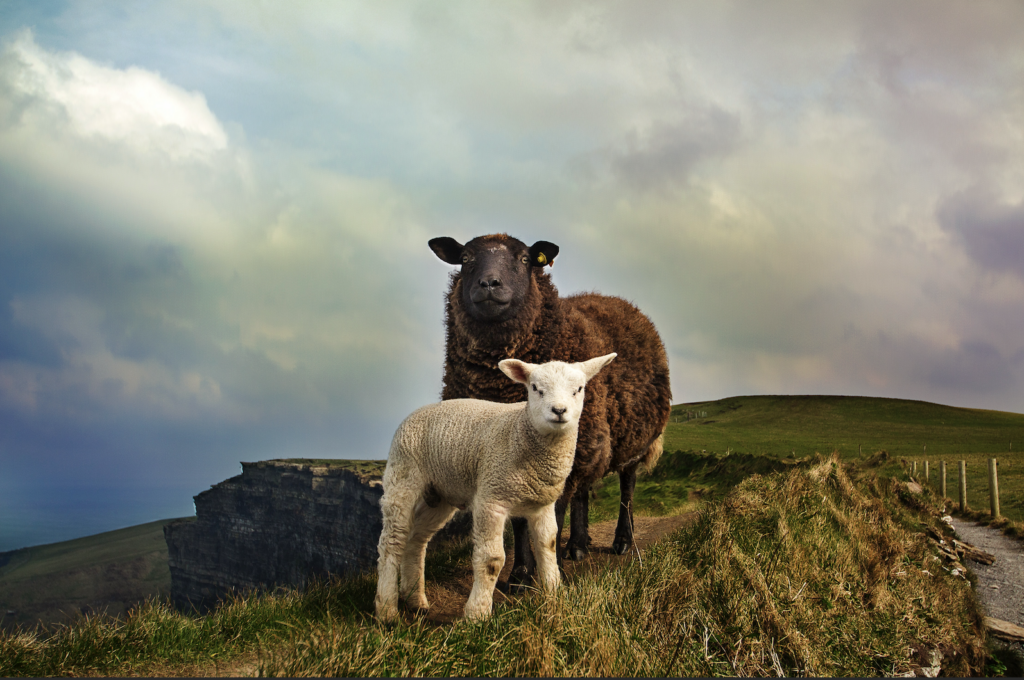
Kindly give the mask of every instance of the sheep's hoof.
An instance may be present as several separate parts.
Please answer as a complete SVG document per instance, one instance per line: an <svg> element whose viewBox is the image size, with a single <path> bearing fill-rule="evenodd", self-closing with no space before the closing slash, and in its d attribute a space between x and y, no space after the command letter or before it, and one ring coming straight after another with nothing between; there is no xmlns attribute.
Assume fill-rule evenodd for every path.
<svg viewBox="0 0 1024 680"><path fill-rule="evenodd" d="M620 539L616 539L613 544L612 548L615 553L621 555L626 553L630 548L632 544L632 540Z"/></svg>
<svg viewBox="0 0 1024 680"><path fill-rule="evenodd" d="M508 584L508 594L521 594L525 593L530 589L533 580L532 576L525 567L518 567L510 573Z"/></svg>
<svg viewBox="0 0 1024 680"><path fill-rule="evenodd" d="M564 552L563 558L566 559L576 561L583 561L588 555L588 550L584 548L573 546L567 546Z"/></svg>

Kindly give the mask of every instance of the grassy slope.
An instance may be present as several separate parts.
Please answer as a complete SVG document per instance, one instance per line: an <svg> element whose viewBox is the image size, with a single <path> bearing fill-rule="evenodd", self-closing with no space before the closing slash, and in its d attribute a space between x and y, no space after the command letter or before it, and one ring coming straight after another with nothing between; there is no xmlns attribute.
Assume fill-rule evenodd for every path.
<svg viewBox="0 0 1024 680"><path fill-rule="evenodd" d="M757 396L733 398L674 406L665 437L664 450L704 450L722 453L728 450L777 457L795 456L800 457L837 450L845 457L857 456L862 446L864 456L884 448L893 456L922 457L924 445L930 458L942 456L949 460L961 453L1007 454L1010 442L1014 442L1014 450L1024 449L1024 414L952 407L918 401L861 397L823 396ZM686 420L687 411L708 413L706 417Z"/></svg>
<svg viewBox="0 0 1024 680"><path fill-rule="evenodd" d="M0 609L3 624L32 623L39 619L48 622L65 621L65 614L102 609L115 616L144 598L169 594L170 581L163 527L168 519L68 541L17 550L0 555ZM12 609L15 615L6 615Z"/></svg>

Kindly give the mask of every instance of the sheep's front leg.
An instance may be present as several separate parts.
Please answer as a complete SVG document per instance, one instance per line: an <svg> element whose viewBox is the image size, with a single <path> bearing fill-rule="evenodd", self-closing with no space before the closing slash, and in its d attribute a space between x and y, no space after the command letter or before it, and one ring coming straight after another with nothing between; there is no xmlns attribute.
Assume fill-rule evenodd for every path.
<svg viewBox="0 0 1024 680"><path fill-rule="evenodd" d="M505 559L502 534L509 510L498 505L483 504L473 509L473 534L474 548L473 559L474 581L472 590L463 613L467 619L476 620L487 618L491 613L493 601L493 592Z"/></svg>
<svg viewBox="0 0 1024 680"><path fill-rule="evenodd" d="M400 594L407 599L408 606L414 609L425 610L430 606L425 594L424 568L427 546L430 539L448 520L455 513L455 508L442 500L439 505L432 507L421 497L416 504L413 515L412 528L407 541L401 564Z"/></svg>
<svg viewBox="0 0 1024 680"><path fill-rule="evenodd" d="M516 594L524 592L532 585L535 569L535 561L530 545L528 522L524 517L513 517L511 521L514 540L514 558L513 567L509 577L509 593Z"/></svg>
<svg viewBox="0 0 1024 680"><path fill-rule="evenodd" d="M556 590L560 582L560 576L557 555L558 530L554 505L550 505L539 511L529 518L529 526L537 568L537 580L539 584L545 591L550 593Z"/></svg>
<svg viewBox="0 0 1024 680"><path fill-rule="evenodd" d="M620 509L613 545L613 551L617 554L625 554L634 543L633 504L633 499L636 481L636 465L619 472L620 488Z"/></svg>
<svg viewBox="0 0 1024 680"><path fill-rule="evenodd" d="M570 527L569 536L563 553L565 559L577 561L585 559L589 552L590 539L589 532L589 499L590 487L581 485L572 496L570 507ZM559 522L559 534L564 520L564 509Z"/></svg>

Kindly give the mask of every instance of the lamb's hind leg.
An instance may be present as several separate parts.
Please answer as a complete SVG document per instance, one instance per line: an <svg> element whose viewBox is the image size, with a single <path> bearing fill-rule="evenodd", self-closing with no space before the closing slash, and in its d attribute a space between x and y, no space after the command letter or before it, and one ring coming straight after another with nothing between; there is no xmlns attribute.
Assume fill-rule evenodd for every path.
<svg viewBox="0 0 1024 680"><path fill-rule="evenodd" d="M425 595L424 567L427 545L432 536L446 523L455 512L455 508L444 501L436 498L421 498L415 504L411 531L407 541L401 564L400 594L407 599L408 606L415 609L425 610L429 608L429 603Z"/></svg>
<svg viewBox="0 0 1024 680"><path fill-rule="evenodd" d="M398 617L398 586L399 568L411 527L414 507L419 494L416 489L404 487L394 487L386 489L381 501L383 526L378 545L378 581L375 602L375 610L378 617L386 622Z"/></svg>
<svg viewBox="0 0 1024 680"><path fill-rule="evenodd" d="M620 489L620 502L619 515L612 548L616 554L625 554L633 544L634 540L633 523L633 499L636 481L636 464L623 470L619 473Z"/></svg>

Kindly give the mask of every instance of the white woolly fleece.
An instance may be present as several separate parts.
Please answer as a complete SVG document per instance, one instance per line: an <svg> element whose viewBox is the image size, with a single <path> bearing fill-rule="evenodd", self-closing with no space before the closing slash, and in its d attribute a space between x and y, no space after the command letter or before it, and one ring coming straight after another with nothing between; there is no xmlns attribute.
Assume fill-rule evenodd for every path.
<svg viewBox="0 0 1024 680"><path fill-rule="evenodd" d="M378 617L386 621L397 617L399 593L412 608L423 609L430 607L424 592L423 568L427 542L459 508L473 508L474 586L464 611L466 618L478 619L490 616L494 587L504 562L502 534L508 516L526 517L537 562L539 582L546 591L554 590L559 582L556 557L557 530L553 509L572 467L585 383L617 355L611 354L572 364L557 361L536 365L512 359L501 361L498 367L512 379L527 386L527 402L505 404L473 399L454 399L422 407L406 418L394 435L383 480L383 529L378 546L378 588L375 604Z"/></svg>

